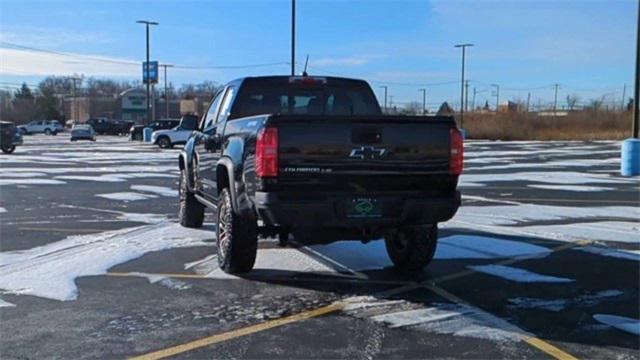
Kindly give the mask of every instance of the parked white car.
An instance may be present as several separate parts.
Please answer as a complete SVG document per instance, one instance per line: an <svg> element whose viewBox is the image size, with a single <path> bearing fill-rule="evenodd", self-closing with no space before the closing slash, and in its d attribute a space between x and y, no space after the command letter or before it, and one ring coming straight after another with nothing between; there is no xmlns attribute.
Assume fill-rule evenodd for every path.
<svg viewBox="0 0 640 360"><path fill-rule="evenodd" d="M36 120L28 123L24 125L18 127L20 131L24 134L30 134L43 133L49 135L56 135L64 130L63 125L57 120Z"/></svg>
<svg viewBox="0 0 640 360"><path fill-rule="evenodd" d="M157 130L152 133L152 143L157 145L161 148L171 148L175 145L181 144L185 144L196 128L198 123L198 117L194 115L184 115L181 119L180 123L178 126L171 129L163 130Z"/></svg>
<svg viewBox="0 0 640 360"><path fill-rule="evenodd" d="M75 124L71 130L70 141L85 140L96 141L96 134L94 130L91 125L83 124Z"/></svg>

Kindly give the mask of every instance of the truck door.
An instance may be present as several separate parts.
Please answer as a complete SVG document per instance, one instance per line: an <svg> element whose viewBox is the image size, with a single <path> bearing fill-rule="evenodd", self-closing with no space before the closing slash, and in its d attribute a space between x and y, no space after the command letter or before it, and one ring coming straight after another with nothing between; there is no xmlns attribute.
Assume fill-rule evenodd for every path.
<svg viewBox="0 0 640 360"><path fill-rule="evenodd" d="M204 129L203 133L206 140L206 148L200 153L200 164L208 164L200 169L200 174L202 181L205 195L213 200L217 200L219 190L217 186L217 174L216 169L218 161L221 157L224 138L224 126L230 110L231 104L235 91L234 86L228 86L222 94L219 109L213 114L210 125Z"/></svg>
<svg viewBox="0 0 640 360"><path fill-rule="evenodd" d="M195 186L198 192L207 197L210 197L212 193L212 178L209 178L214 170L208 169L216 164L211 162L213 157L210 153L211 135L215 128L215 122L224 92L219 92L212 101L200 127L199 131L195 136L196 161L195 168L196 172L195 176L196 182Z"/></svg>

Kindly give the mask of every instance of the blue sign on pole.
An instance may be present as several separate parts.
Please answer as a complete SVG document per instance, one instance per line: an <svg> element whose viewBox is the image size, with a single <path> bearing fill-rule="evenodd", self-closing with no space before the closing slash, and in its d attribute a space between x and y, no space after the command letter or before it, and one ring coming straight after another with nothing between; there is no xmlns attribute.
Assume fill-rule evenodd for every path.
<svg viewBox="0 0 640 360"><path fill-rule="evenodd" d="M149 64L150 64L149 69L149 75L150 83L154 84L159 82L158 81L158 61L150 61ZM147 63L143 61L143 82L145 85L148 81L147 76Z"/></svg>

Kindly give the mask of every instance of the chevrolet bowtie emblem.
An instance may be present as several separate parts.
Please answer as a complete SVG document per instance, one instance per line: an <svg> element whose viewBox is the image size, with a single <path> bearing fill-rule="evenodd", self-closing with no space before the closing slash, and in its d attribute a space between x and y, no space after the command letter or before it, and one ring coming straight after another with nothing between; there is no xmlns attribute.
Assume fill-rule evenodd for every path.
<svg viewBox="0 0 640 360"><path fill-rule="evenodd" d="M349 156L351 158L363 159L368 159L372 160L381 158L387 154L386 148L378 148L371 146L362 146L357 148L353 148Z"/></svg>

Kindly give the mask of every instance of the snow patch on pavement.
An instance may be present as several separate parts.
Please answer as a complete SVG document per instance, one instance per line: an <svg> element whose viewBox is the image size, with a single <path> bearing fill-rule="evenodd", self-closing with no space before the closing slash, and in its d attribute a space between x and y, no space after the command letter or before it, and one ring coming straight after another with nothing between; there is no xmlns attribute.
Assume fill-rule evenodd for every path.
<svg viewBox="0 0 640 360"><path fill-rule="evenodd" d="M1 299L0 300L0 308L5 307L14 307L15 305L11 303L5 301Z"/></svg>
<svg viewBox="0 0 640 360"><path fill-rule="evenodd" d="M478 272L496 276L505 279L517 282L528 283L532 283L536 282L543 283L565 283L574 282L575 280L571 279L551 276L540 274L526 270L502 265L477 265L475 266L466 266L469 268Z"/></svg>
<svg viewBox="0 0 640 360"><path fill-rule="evenodd" d="M56 179L71 180L85 181L106 182L122 182L127 181L121 177L114 175L106 174L94 176L82 175L66 175L53 177Z"/></svg>
<svg viewBox="0 0 640 360"><path fill-rule="evenodd" d="M608 187L595 186L563 185L539 185L531 184L527 187L549 190L571 191L580 192L588 192L603 191L614 190L614 188Z"/></svg>
<svg viewBox="0 0 640 360"><path fill-rule="evenodd" d="M159 195L169 197L174 197L178 196L178 191L167 187L162 186L142 185L132 185L130 189L144 192L148 192Z"/></svg>
<svg viewBox="0 0 640 360"><path fill-rule="evenodd" d="M522 309L541 309L556 312L560 311L566 308L570 305L587 306L592 306L600 303L608 298L620 296L624 292L614 289L600 291L594 294L585 294L572 299L547 299L524 297L511 298L507 300L510 304L508 307Z"/></svg>
<svg viewBox="0 0 640 360"><path fill-rule="evenodd" d="M262 249L258 250L255 266L252 271L252 275L263 276L269 276L273 275L278 276L285 276L298 275L301 273L307 274L311 273L337 276L340 274L330 267L296 249L291 249L286 248L282 249ZM237 279L238 277L224 272L216 266L216 269L205 275L208 277L218 279ZM217 264L217 259L210 259Z"/></svg>
<svg viewBox="0 0 640 360"><path fill-rule="evenodd" d="M524 228L531 232L558 240L565 241L571 241L581 239L589 239L593 240L640 244L640 225L634 222L614 221L604 221L600 222L582 222L571 224L543 225L529 226Z"/></svg>
<svg viewBox="0 0 640 360"><path fill-rule="evenodd" d="M559 220L578 219L582 220L595 217L612 217L626 219L630 221L636 221L640 216L640 207L611 206L599 207L574 207L526 204L514 205L478 206L462 206L454 218L454 220L462 220L471 221L476 224L485 225L517 225L524 222L555 220Z"/></svg>
<svg viewBox="0 0 640 360"><path fill-rule="evenodd" d="M23 178L17 178L13 179L5 178L7 179L2 178L4 179L0 179L0 186L5 185L53 185L66 184L66 182L58 180L50 179L45 179Z"/></svg>
<svg viewBox="0 0 640 360"><path fill-rule="evenodd" d="M158 197L155 195L151 195L139 193L131 192L117 192L119 193L114 193L96 194L95 196L104 198L112 200L118 200L127 202L130 201L146 200Z"/></svg>
<svg viewBox="0 0 640 360"><path fill-rule="evenodd" d="M586 246L582 247L577 247L574 249L587 252L594 254L610 257L618 258L622 259L640 261L640 253L629 251L613 249L614 248L591 246Z"/></svg>
<svg viewBox="0 0 640 360"><path fill-rule="evenodd" d="M441 334L492 340L493 341L519 341L519 337L516 333L499 328L486 321L484 313L477 309L465 305L451 304L443 304L435 303L433 307L382 314L371 317L371 320L384 323L393 328L404 327L412 327L413 329Z"/></svg>
<svg viewBox="0 0 640 360"><path fill-rule="evenodd" d="M518 257L544 257L551 253L550 249L540 246L526 243L521 241L507 240L483 236L461 234L449 236L439 239L435 257L437 259L457 259L464 258L487 259Z"/></svg>
<svg viewBox="0 0 640 360"><path fill-rule="evenodd" d="M620 184L632 183L634 181L623 178L611 177L605 174L595 174L583 172L578 172L549 171L545 172L525 172L498 174L476 174L464 173L461 177L461 186L476 185L488 182L511 182L515 181L536 182L551 184L569 185L597 183Z"/></svg>
<svg viewBox="0 0 640 360"><path fill-rule="evenodd" d="M129 275L135 275L146 278L152 284L158 284L166 287L173 290L186 290L192 288L192 285L180 280L171 278L163 275L150 274L146 273L134 272Z"/></svg>
<svg viewBox="0 0 640 360"><path fill-rule="evenodd" d="M4 177L15 178L28 178L45 176L48 174L41 172L13 172L11 168L6 168L6 170L10 172L6 173L0 173L0 178L6 178Z"/></svg>
<svg viewBox="0 0 640 360"><path fill-rule="evenodd" d="M635 335L640 336L640 320L630 318L626 317L613 315L603 314L596 314L592 316L597 321L615 328Z"/></svg>
<svg viewBox="0 0 640 360"><path fill-rule="evenodd" d="M185 228L175 223L164 222L155 224L95 234L76 236L70 236L63 240L27 250L4 252L0 252L0 288L10 293L25 294L63 301L76 299L79 294L74 280L79 277L105 274L108 269L114 266L140 257L147 253L174 248L209 245L203 241L211 237L211 232Z"/></svg>
<svg viewBox="0 0 640 360"><path fill-rule="evenodd" d="M473 235L459 234L439 238L434 259L441 260L470 259L490 259L516 257L543 257L551 253L551 250L541 246L530 244L520 241ZM378 240L366 244L356 241L344 241L323 245L317 245L311 246L312 249L349 268L358 271L379 269L393 266L386 252L384 241Z"/></svg>

